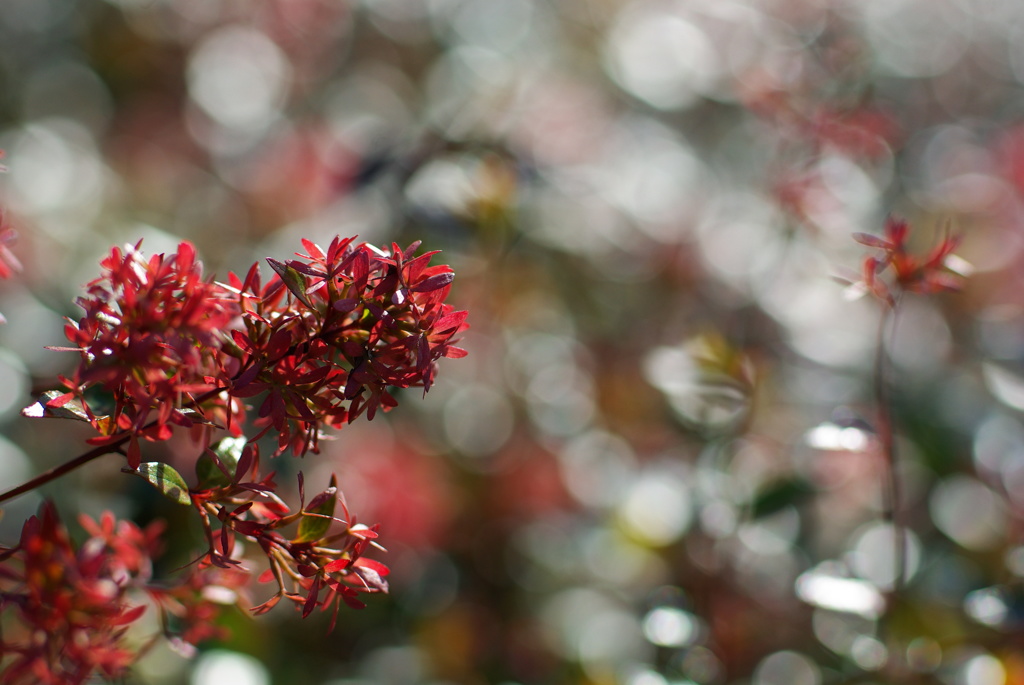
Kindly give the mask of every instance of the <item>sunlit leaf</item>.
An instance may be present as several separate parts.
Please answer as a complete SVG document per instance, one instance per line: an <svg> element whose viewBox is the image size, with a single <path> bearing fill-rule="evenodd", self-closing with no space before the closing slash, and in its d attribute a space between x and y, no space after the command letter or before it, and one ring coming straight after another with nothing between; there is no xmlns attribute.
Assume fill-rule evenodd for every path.
<svg viewBox="0 0 1024 685"><path fill-rule="evenodd" d="M229 437L221 440L210 448L210 452L204 452L196 462L195 469L199 487L205 489L230 485L234 481L238 463L245 448L246 442L244 438Z"/></svg>
<svg viewBox="0 0 1024 685"><path fill-rule="evenodd" d="M180 504L187 505L191 503L187 485L182 477L173 467L161 462L147 462L139 464L138 470L126 470L126 472L140 476L155 487L168 498Z"/></svg>
<svg viewBox="0 0 1024 685"><path fill-rule="evenodd" d="M88 422L90 419L80 400L73 399L72 393L67 393L57 390L51 390L43 393L37 401L22 410L21 415L30 418L63 418Z"/></svg>

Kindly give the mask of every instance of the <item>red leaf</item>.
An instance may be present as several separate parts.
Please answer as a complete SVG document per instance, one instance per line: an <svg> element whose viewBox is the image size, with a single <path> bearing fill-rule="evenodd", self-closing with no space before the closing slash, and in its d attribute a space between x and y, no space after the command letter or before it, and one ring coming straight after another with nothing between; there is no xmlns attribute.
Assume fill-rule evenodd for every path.
<svg viewBox="0 0 1024 685"><path fill-rule="evenodd" d="M355 298L347 298L338 300L333 303L333 307L339 312L346 313L354 310L359 303L359 300Z"/></svg>
<svg viewBox="0 0 1024 685"><path fill-rule="evenodd" d="M176 258L180 270L184 271L188 271L192 270L195 260L196 252L193 245L186 241L184 241L179 244L177 251Z"/></svg>
<svg viewBox="0 0 1024 685"><path fill-rule="evenodd" d="M261 285L261 281L258 262L252 264L247 274L243 285L242 290L247 290L251 289L254 292L259 292Z"/></svg>
<svg viewBox="0 0 1024 685"><path fill-rule="evenodd" d="M382 577L389 575L390 571L389 567L382 563L373 559L362 557L355 562L355 566L371 569L378 573Z"/></svg>
<svg viewBox="0 0 1024 685"><path fill-rule="evenodd" d="M130 438L127 453L127 463L129 468L137 471L141 463L141 452L137 437L133 434Z"/></svg>
<svg viewBox="0 0 1024 685"><path fill-rule="evenodd" d="M237 532L243 535L251 537L257 537L265 530L266 526L255 521L240 520L234 522L234 527Z"/></svg>
<svg viewBox="0 0 1024 685"><path fill-rule="evenodd" d="M307 252L308 256L314 258L322 260L326 258L320 247L308 239L303 238L301 241Z"/></svg>
<svg viewBox="0 0 1024 685"><path fill-rule="evenodd" d="M255 446L251 444L245 446L241 454L237 464L234 478L234 482L237 484L243 476L248 474L256 462Z"/></svg>
<svg viewBox="0 0 1024 685"><path fill-rule="evenodd" d="M74 393L69 392L45 402L48 408L61 408L74 398Z"/></svg>
<svg viewBox="0 0 1024 685"><path fill-rule="evenodd" d="M107 623L114 626L126 625L135 621L144 613L147 608L147 605L141 605L127 610L117 617L109 620Z"/></svg>
<svg viewBox="0 0 1024 685"><path fill-rule="evenodd" d="M463 310L448 313L438 319L432 328L435 333L443 333L452 330L461 330L468 315L468 311Z"/></svg>
<svg viewBox="0 0 1024 685"><path fill-rule="evenodd" d="M857 232L852 235L854 240L869 247L872 247L886 249L893 249L893 244L886 240L870 234L861 232Z"/></svg>
<svg viewBox="0 0 1024 685"><path fill-rule="evenodd" d="M288 349L291 343L292 337L291 332L285 329L281 329L274 333L269 340L266 351L268 359L275 360L279 359Z"/></svg>
<svg viewBox="0 0 1024 685"><path fill-rule="evenodd" d="M275 595L265 602L251 609L252 613L255 615L260 615L272 609L281 599L281 595Z"/></svg>
<svg viewBox="0 0 1024 685"><path fill-rule="evenodd" d="M317 603L317 599L320 588L320 578L319 576L314 579L306 598L302 612L302 617L304 618L308 617L315 607Z"/></svg>
<svg viewBox="0 0 1024 685"><path fill-rule="evenodd" d="M324 571L328 573L335 573L346 569L352 564L351 559L345 558L340 558L330 562L324 566Z"/></svg>
<svg viewBox="0 0 1024 685"><path fill-rule="evenodd" d="M348 606L354 609L364 609L366 606L366 604L357 599L353 591L353 594L343 593L342 598Z"/></svg>
<svg viewBox="0 0 1024 685"><path fill-rule="evenodd" d="M246 334L239 330L237 329L231 331L231 335L235 343L244 351L248 353L252 353L253 346L251 341ZM244 373L242 377L246 376ZM254 367L250 367L250 369Z"/></svg>
<svg viewBox="0 0 1024 685"><path fill-rule="evenodd" d="M437 274L421 281L410 288L413 292L428 292L440 289L452 283L454 279L454 272L448 272Z"/></svg>

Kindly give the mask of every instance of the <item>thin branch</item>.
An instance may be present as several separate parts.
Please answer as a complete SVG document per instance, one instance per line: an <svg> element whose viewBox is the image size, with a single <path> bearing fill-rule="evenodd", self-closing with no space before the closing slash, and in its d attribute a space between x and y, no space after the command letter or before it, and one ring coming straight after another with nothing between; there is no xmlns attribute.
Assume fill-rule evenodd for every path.
<svg viewBox="0 0 1024 685"><path fill-rule="evenodd" d="M45 484L91 461L107 454L115 453L119 447L129 440L130 434L127 433L114 442L99 446L69 461L48 470L28 481L0 495L0 503L21 495Z"/></svg>
<svg viewBox="0 0 1024 685"><path fill-rule="evenodd" d="M41 486L106 454L116 453L123 444L129 440L133 432L128 430L115 440L109 443L97 447L74 458L69 461L48 470L26 482L12 489L0 494L0 503L4 502ZM197 407L203 402L215 396L226 389L218 387L204 393L191 401L192 406ZM145 425L142 430L147 429L157 424L156 419Z"/></svg>

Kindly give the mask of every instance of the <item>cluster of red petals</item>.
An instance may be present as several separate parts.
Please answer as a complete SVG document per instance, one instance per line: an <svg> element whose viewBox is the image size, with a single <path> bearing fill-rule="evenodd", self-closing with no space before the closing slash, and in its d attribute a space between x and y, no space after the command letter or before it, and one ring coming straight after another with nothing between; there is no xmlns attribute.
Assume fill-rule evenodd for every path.
<svg viewBox="0 0 1024 685"><path fill-rule="evenodd" d="M450 266L428 264L435 251L413 256L418 242L403 250L393 243L390 251L338 237L325 250L304 239L306 253L286 262L268 260L278 276L264 288L255 265L243 281L232 274L231 286L239 292L246 329L232 331L243 372L233 380L229 392L236 397L264 396L255 423L278 435L279 451L315 452L322 425L338 428L364 414L371 420L377 411L387 411L398 404L390 388L431 387L438 358L464 356L466 352L454 345L456 335L467 328L466 314L445 303L454 275Z"/></svg>
<svg viewBox="0 0 1024 685"><path fill-rule="evenodd" d="M9 245L13 244L16 238L16 232L0 223L0 279L7 279L23 269L20 262L11 250Z"/></svg>
<svg viewBox="0 0 1024 685"><path fill-rule="evenodd" d="M296 542L268 532L259 536L258 540L271 565L259 578L259 582L266 583L276 579L280 591L264 603L251 609L257 615L269 611L284 597L301 609L303 618L308 617L318 606L322 611L333 610L329 630L334 629L341 603L358 610L366 606L358 598L359 593L380 593L389 591L385 578L391 571L386 565L363 555L378 536L378 526L369 527L352 522L339 534L321 540ZM328 548L327 544L334 544L335 548Z"/></svg>
<svg viewBox="0 0 1024 685"><path fill-rule="evenodd" d="M18 548L0 551L0 609L18 609L24 630L16 641L0 642L5 655L3 682L79 683L96 673L116 678L136 657L121 645L123 634L145 609L125 603L129 589L148 593L180 647L219 635L213 622L219 609L207 596L212 584L235 597L247 581L233 548L237 535L257 543L270 564L261 580L277 579L278 594L253 610L261 614L283 598L294 602L306 617L316 608L335 610L332 627L341 603L360 608L359 593L387 592L388 567L363 555L377 538L376 528L358 524L345 508L343 518L333 514L340 497L335 483L293 513L276 495L273 474L259 477L259 437L276 437L275 453L316 451L322 427L338 427L396 406L393 389L432 386L438 359L465 355L454 343L466 326L466 314L445 303L454 275L447 265L429 265L434 252L414 255L418 245L386 250L338 237L325 249L303 240L305 252L286 262L268 260L275 274L264 284L257 263L242 279L232 273L226 285L205 278L192 246L183 242L173 254L143 257L138 245L113 251L101 262L102 272L78 301L85 314L64 329L81 360L72 375L60 378L67 392L52 392L26 415L87 419L101 434L89 442L114 452L127 443L128 466L173 500L194 506L202 518L209 548L186 582L164 589L149 583L155 534L105 516L99 521L81 520L91 538L76 551L51 504L26 523ZM166 440L174 427L201 423L227 428L234 434L196 460L197 485L190 488L170 465L141 462L139 439ZM253 414L254 437L241 430ZM297 524L298 532L289 538L282 530Z"/></svg>
<svg viewBox="0 0 1024 685"><path fill-rule="evenodd" d="M961 277L950 268L950 257L959 244L959 237L948 235L924 257L909 253L907 244L911 229L906 221L889 217L884 225L884 238L864 233L854 233L854 239L867 246L881 250L881 255L865 257L862 268L862 284L872 294L891 305L902 292L928 293L960 289ZM887 280L882 277L887 271L890 276Z"/></svg>
<svg viewBox="0 0 1024 685"><path fill-rule="evenodd" d="M128 522L115 523L109 514L98 523L83 517L83 524L92 535L76 552L53 506L48 503L24 524L19 545L0 556L6 563L0 567L0 610L17 612L21 627L0 644L0 653L11 657L0 672L1 681L13 685L22 683L73 684L86 682L96 671L111 679L119 676L136 659L136 652L121 644L127 626L142 616L146 605L132 606L126 599L127 592L150 578L150 560L158 530L151 528L144 531Z"/></svg>
<svg viewBox="0 0 1024 685"><path fill-rule="evenodd" d="M81 400L95 427L105 436L121 431L130 431L133 437L131 458L133 469L138 463L137 437L159 440L170 438L171 424L191 426L193 413L201 408L195 398L214 391L218 379L231 371L224 368L220 349L224 340L223 332L239 315L237 299L217 284L203 279L202 268L190 243L182 243L173 255L142 256L139 243L124 250L115 247L101 263L102 275L87 285L87 294L76 301L85 314L78 322L69 321L64 332L83 359L71 378L61 378L70 392L48 403L54 408L73 399ZM97 384L113 395L109 414L94 412L85 398L85 390Z"/></svg>
<svg viewBox="0 0 1024 685"><path fill-rule="evenodd" d="M318 606L325 610L333 607L331 625L333 629L341 602L358 609L365 606L357 597L359 593L387 592L388 567L363 555L378 537L378 527L358 524L341 497L333 476L329 487L306 504L303 475L299 473L300 510L294 513L274 493L273 473L260 479L257 447L246 445L230 478L218 469L230 470L211 449L206 457L221 463L216 469L196 469L206 473L199 486L191 491L192 504L200 511L209 547L199 565L200 570L228 572L239 569L239 562L232 558L236 537L240 535L254 541L267 557L268 568L259 578L260 582L278 581L278 592L266 602L251 609L256 615L272 609L283 597L297 603L305 618ZM297 523L297 533L289 537L283 531ZM342 517L334 515L338 502L342 508ZM220 523L219 531L213 528L214 519Z"/></svg>
<svg viewBox="0 0 1024 685"><path fill-rule="evenodd" d="M226 569L213 567L193 568L186 577L172 586L151 586L146 589L160 610L167 634L173 647L184 656L194 656L196 645L211 640L227 640L231 631L216 622L226 607L244 599L245 588L250 582L249 574L238 569Z"/></svg>
<svg viewBox="0 0 1024 685"><path fill-rule="evenodd" d="M88 294L77 302L86 312L78 322L69 322L64 332L83 358L72 377L62 379L69 392L46 403L53 409L73 400L81 402L101 436L94 444L130 433L129 466L138 467L138 439L163 440L170 437L172 425L189 426L197 420L227 427L239 434L238 423L246 419L246 401L253 401L259 435L276 434L279 450L302 454L316 447L322 426L340 427L364 414L369 418L398 404L388 388L431 387L437 359L465 355L454 343L455 335L467 327L465 314L444 303L454 275L450 267L428 265L433 252L412 256L418 244L402 250L396 245L389 251L338 237L324 250L307 240L299 260L268 261L276 273L264 286L256 263L242 279L231 273L228 285L204 279L192 245L182 242L175 254L143 258L137 245L125 251L114 249L102 263L103 275L88 285ZM112 395L111 407L93 410L86 391L98 385Z"/></svg>

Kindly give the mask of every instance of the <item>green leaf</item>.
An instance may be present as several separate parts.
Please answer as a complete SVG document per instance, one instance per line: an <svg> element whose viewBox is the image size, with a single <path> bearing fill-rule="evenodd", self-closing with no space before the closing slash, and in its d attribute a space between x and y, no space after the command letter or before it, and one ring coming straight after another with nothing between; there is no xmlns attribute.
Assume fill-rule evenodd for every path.
<svg viewBox="0 0 1024 685"><path fill-rule="evenodd" d="M80 421L89 422L89 417L80 401L76 399L72 399L56 407L46 406L52 401L64 396L68 393L57 390L50 390L43 393L37 401L22 410L22 415L29 418L66 418Z"/></svg>
<svg viewBox="0 0 1024 685"><path fill-rule="evenodd" d="M239 460L246 444L245 438L228 437L221 440L215 445L211 449L228 473L224 473L210 454L205 452L200 456L196 463L195 468L199 488L208 489L227 486L231 484L234 478Z"/></svg>
<svg viewBox="0 0 1024 685"><path fill-rule="evenodd" d="M315 497L303 511L303 516L299 523L297 535L292 541L296 543L305 543L320 540L330 528L337 498L336 478L332 476L329 488ZM306 514L316 514L311 516Z"/></svg>
<svg viewBox="0 0 1024 685"><path fill-rule="evenodd" d="M773 514L790 505L797 506L809 499L816 491L812 484L802 478L783 478L768 484L756 495L751 504L751 517L755 519Z"/></svg>
<svg viewBox="0 0 1024 685"><path fill-rule="evenodd" d="M314 307L307 297L306 290L307 286L304 278L298 270L287 264L271 258L267 258L267 262L278 275L294 296L309 308L314 310Z"/></svg>
<svg viewBox="0 0 1024 685"><path fill-rule="evenodd" d="M208 425L218 427L223 427L215 422L207 418L202 414L194 409L186 408L182 408L177 410L184 416L195 424Z"/></svg>
<svg viewBox="0 0 1024 685"><path fill-rule="evenodd" d="M156 488L168 498L180 504L187 505L191 503L187 485L180 474L169 465L161 462L145 462L140 464L139 468L136 472L125 468L125 472L140 476Z"/></svg>

